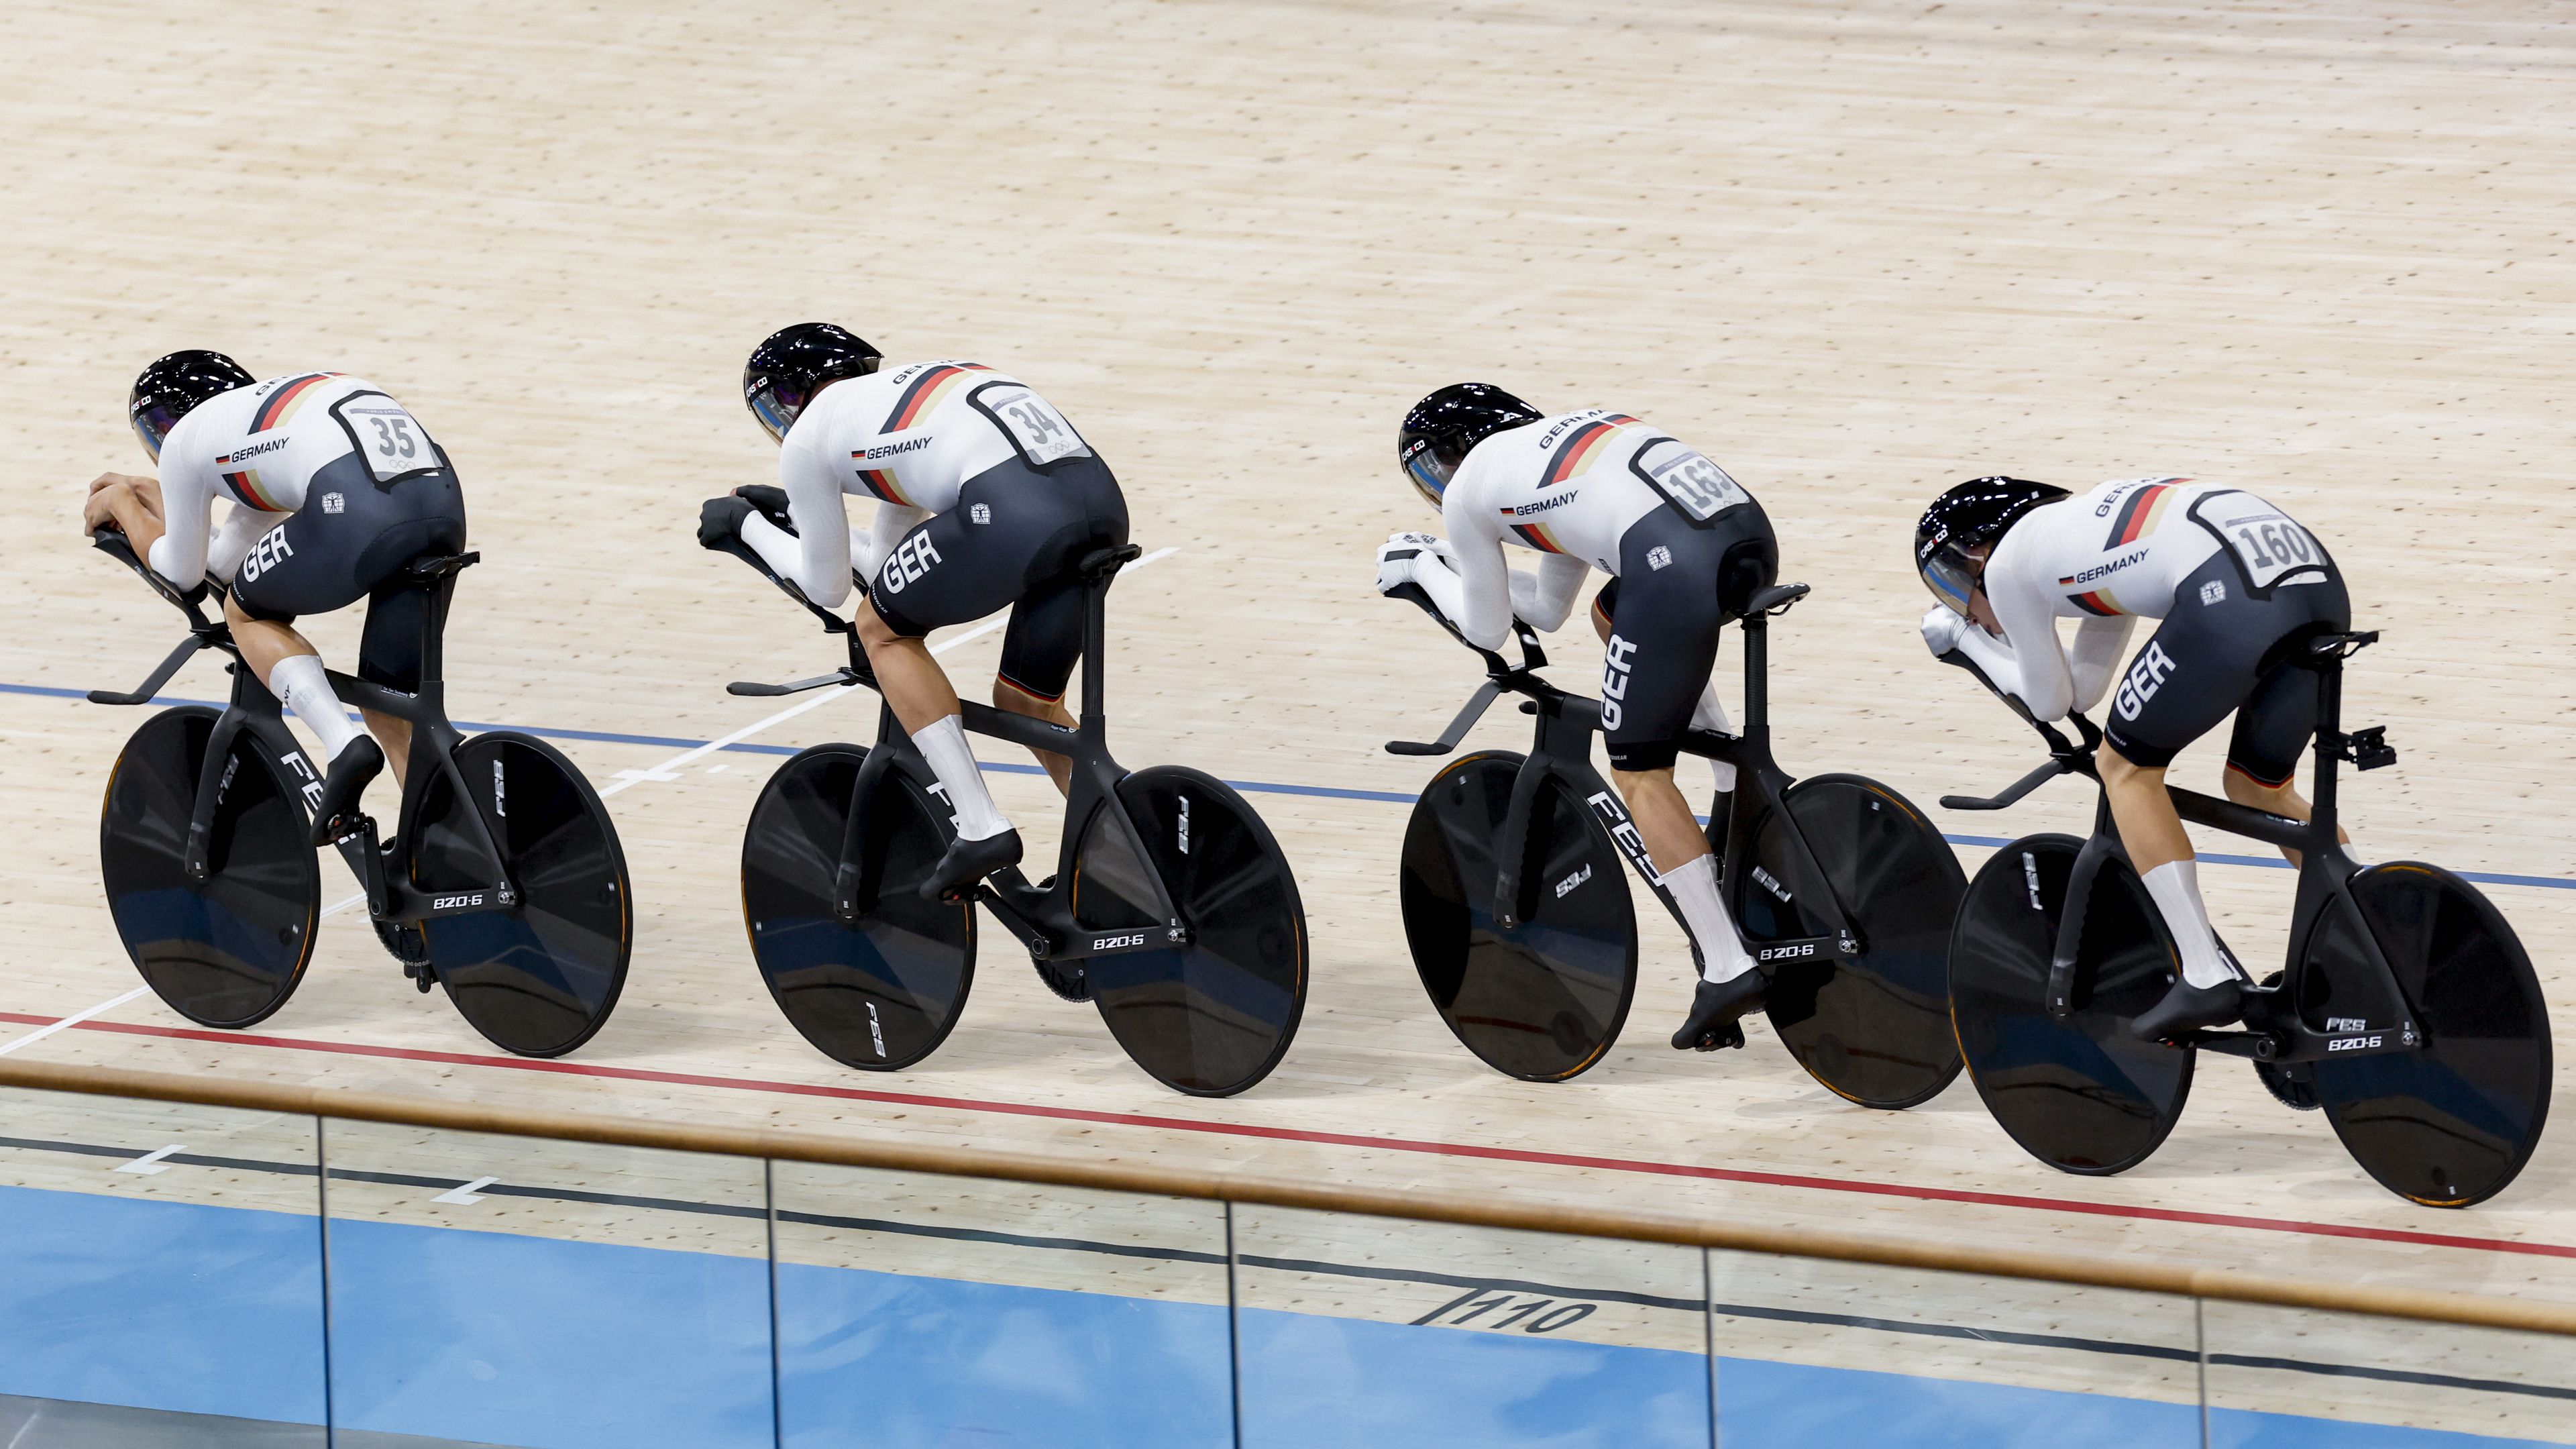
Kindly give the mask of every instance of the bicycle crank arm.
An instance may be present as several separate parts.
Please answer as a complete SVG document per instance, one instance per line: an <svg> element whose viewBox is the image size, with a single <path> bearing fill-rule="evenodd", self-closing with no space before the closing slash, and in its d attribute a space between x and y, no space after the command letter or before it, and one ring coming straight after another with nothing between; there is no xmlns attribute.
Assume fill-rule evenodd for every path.
<svg viewBox="0 0 2576 1449"><path fill-rule="evenodd" d="M2181 1038L2183 1044L2200 1049L2261 1062L2270 1062L2282 1058L2281 1044L2273 1034L2260 1032L2194 1031Z"/></svg>
<svg viewBox="0 0 2576 1449"><path fill-rule="evenodd" d="M383 858L372 816L361 816L362 828L334 843L362 888L371 918L378 920L395 919Z"/></svg>

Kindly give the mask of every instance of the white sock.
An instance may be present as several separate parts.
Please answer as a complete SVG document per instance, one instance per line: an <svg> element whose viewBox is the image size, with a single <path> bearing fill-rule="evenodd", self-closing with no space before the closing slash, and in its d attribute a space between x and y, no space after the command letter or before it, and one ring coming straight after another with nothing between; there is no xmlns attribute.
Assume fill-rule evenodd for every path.
<svg viewBox="0 0 2576 1449"><path fill-rule="evenodd" d="M1713 679L1704 686L1690 723L1693 728L1732 734L1727 714L1718 698ZM1721 795L1730 793L1736 786L1737 767L1730 761L1711 760L1711 766L1715 790Z"/></svg>
<svg viewBox="0 0 2576 1449"><path fill-rule="evenodd" d="M1726 982L1756 968L1756 963L1745 948L1719 896L1712 855L1703 854L1661 878L1679 906L1701 958L1703 979L1712 982Z"/></svg>
<svg viewBox="0 0 2576 1449"><path fill-rule="evenodd" d="M315 655L293 655L279 661L272 667L269 682L273 695L322 741L326 765L365 732L351 718L330 684L322 661Z"/></svg>
<svg viewBox="0 0 2576 1449"><path fill-rule="evenodd" d="M2142 877L2181 954L2183 978L2195 987L2209 988L2237 979L2237 975L2219 951L2198 890L2195 859L2187 859L2166 863Z"/></svg>
<svg viewBox="0 0 2576 1449"><path fill-rule="evenodd" d="M913 735L914 742L930 765L946 795L956 829L962 839L983 840L1013 828L992 799L982 779L980 770L962 729L961 716L952 714Z"/></svg>

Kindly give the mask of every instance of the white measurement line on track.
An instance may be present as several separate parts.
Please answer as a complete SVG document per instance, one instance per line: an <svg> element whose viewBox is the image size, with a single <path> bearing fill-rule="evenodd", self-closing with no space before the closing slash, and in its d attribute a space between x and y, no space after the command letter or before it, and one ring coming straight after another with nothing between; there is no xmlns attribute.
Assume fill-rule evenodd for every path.
<svg viewBox="0 0 2576 1449"><path fill-rule="evenodd" d="M826 687L816 697L791 706L719 738L693 748L648 768L618 771L616 780L597 791L603 800L641 782L678 780L680 768L833 701L847 691L845 687ZM1005 614L931 645L930 654L938 655L1003 627L1010 617ZM1129 573L1178 552L1178 546L1168 546L1145 553L1124 568ZM363 893L336 902L320 913L326 917L363 902Z"/></svg>
<svg viewBox="0 0 2576 1449"><path fill-rule="evenodd" d="M0 1056L4 1056L21 1048L113 1010L146 994L147 987L138 987L114 998L40 1028L0 1045Z"/></svg>

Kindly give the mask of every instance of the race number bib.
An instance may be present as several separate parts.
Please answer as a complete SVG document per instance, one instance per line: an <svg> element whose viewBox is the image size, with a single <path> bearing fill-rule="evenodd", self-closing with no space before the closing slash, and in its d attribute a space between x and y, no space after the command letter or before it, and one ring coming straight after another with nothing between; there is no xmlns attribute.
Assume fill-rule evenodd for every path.
<svg viewBox="0 0 2576 1449"><path fill-rule="evenodd" d="M1724 512L1751 501L1748 493L1717 464L1673 438L1659 438L1638 451L1630 463L1631 470L1696 525L1708 523Z"/></svg>
<svg viewBox="0 0 2576 1449"><path fill-rule="evenodd" d="M2191 517L2218 537L2237 562L2252 589L2261 593L2282 584L2328 577L2328 559L2323 549L2303 527L2273 506L2249 494L2231 491L2206 495L2193 505Z"/></svg>
<svg viewBox="0 0 2576 1449"><path fill-rule="evenodd" d="M970 403L994 422L1034 468L1067 458L1090 455L1090 450L1061 414L1027 387L1017 383L996 383L980 388L970 395Z"/></svg>
<svg viewBox="0 0 2576 1449"><path fill-rule="evenodd" d="M415 418L389 396L378 392L356 393L336 404L332 411L350 437L356 453L365 460L376 483L384 484L446 467L444 456Z"/></svg>

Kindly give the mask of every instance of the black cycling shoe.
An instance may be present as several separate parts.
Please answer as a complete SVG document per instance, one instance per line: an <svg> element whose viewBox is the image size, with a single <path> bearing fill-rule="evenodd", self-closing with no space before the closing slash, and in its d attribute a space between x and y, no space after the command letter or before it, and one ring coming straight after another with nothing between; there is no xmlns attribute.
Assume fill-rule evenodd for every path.
<svg viewBox="0 0 2576 1449"><path fill-rule="evenodd" d="M364 788L381 773L387 760L374 737L362 734L333 758L318 796L310 837L314 847L326 847L358 827L357 805Z"/></svg>
<svg viewBox="0 0 2576 1449"><path fill-rule="evenodd" d="M2242 984L2234 978L2210 989L2195 986L2180 977L2157 1004L2131 1022L2131 1035L2144 1041L2168 1041L2193 1031L2221 1026L2241 1019L2245 999Z"/></svg>
<svg viewBox="0 0 2576 1449"><path fill-rule="evenodd" d="M1745 1045L1739 1018L1764 1007L1768 981L1758 966L1724 982L1701 981L1696 985L1692 1007L1684 1024L1670 1040L1674 1049L1708 1051Z"/></svg>
<svg viewBox="0 0 2576 1449"><path fill-rule="evenodd" d="M918 888L923 899L935 901L962 898L988 873L1018 864L1022 858L1022 843L1016 831L1008 829L996 835L978 840L957 839L949 845L937 865Z"/></svg>

